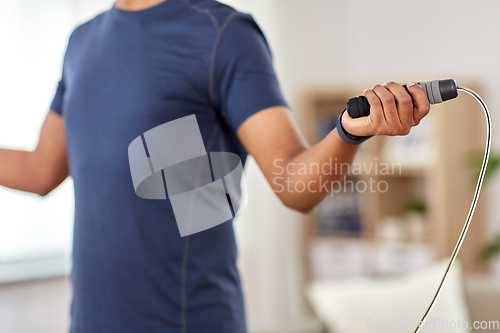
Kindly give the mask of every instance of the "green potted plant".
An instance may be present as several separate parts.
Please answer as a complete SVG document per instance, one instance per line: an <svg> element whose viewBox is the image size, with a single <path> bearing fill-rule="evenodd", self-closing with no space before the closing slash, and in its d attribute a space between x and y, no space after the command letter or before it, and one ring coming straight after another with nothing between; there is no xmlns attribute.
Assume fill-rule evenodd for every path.
<svg viewBox="0 0 500 333"><path fill-rule="evenodd" d="M490 261L490 269L492 273L496 276L500 277L500 235L497 235L493 240L493 241L486 245L483 250L481 254L481 259L485 261Z"/></svg>

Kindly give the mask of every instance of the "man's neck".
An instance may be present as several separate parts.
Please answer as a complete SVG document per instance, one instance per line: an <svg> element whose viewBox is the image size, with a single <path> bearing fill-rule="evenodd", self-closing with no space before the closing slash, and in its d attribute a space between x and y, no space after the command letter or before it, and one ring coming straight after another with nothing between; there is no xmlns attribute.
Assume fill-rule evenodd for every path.
<svg viewBox="0 0 500 333"><path fill-rule="evenodd" d="M149 8L168 0L116 0L115 5L115 7L121 10L132 11L137 11Z"/></svg>

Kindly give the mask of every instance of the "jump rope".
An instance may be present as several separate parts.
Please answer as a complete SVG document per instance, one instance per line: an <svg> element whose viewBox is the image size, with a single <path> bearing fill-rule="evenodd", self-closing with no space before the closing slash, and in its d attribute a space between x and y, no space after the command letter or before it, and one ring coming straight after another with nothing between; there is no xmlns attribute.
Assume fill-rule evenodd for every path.
<svg viewBox="0 0 500 333"><path fill-rule="evenodd" d="M466 93L473 97L480 105L484 113L486 122L486 145L483 160L473 198L465 223L451 256L445 272L442 278L438 288L431 302L421 320L414 333L418 333L421 329L435 305L439 297L453 265L457 257L468 231L477 203L481 190L487 165L489 160L491 145L491 120L489 111L485 103L479 95L471 89L457 86L456 81L452 79L446 80L437 80L429 82L418 83L425 91L429 100L430 104L437 104L457 97L460 91ZM347 104L346 110L351 118L367 117L370 113L370 106L367 100L363 95L349 100Z"/></svg>

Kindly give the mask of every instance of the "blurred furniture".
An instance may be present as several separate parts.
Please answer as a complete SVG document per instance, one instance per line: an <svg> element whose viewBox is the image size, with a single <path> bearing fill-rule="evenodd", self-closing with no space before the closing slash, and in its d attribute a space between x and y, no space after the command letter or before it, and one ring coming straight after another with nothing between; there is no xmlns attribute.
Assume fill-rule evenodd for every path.
<svg viewBox="0 0 500 333"><path fill-rule="evenodd" d="M310 214L306 216L305 245L304 257L309 268L308 280L315 279L311 251L318 240L343 239L359 239L373 241L388 238L407 244L423 244L431 247L437 258L446 258L451 254L468 212L475 185L475 169L469 161L470 155L484 150L484 122L481 109L470 96L460 96L456 100L433 106L430 114L406 137L374 137L362 145L355 162L362 166L362 174L352 172L345 180L363 185L352 193L341 192L328 197ZM304 100L303 130L310 143L318 142L332 130L338 116L345 108L346 101L364 91L360 86L310 92ZM486 193L482 193L472 224L459 257L465 272L480 272L485 270L485 266L477 260L478 254L485 243L485 199ZM415 200L420 203L425 211L417 215L416 221L408 211L408 206ZM358 191L370 182L381 185L374 191ZM380 171L385 163L389 168L389 174ZM476 84L471 87L478 91Z"/></svg>
<svg viewBox="0 0 500 333"><path fill-rule="evenodd" d="M326 325L328 332L341 333L354 333L371 332L375 330L382 330L386 332L413 332L433 297L447 264L446 260L415 273L397 277L373 278L366 278L312 282L307 291L307 295L319 319ZM449 277L440 297L427 321L430 330L436 330L440 332L456 332L459 327L461 332L471 332L465 325L471 325L464 294L460 266L458 261L450 273Z"/></svg>
<svg viewBox="0 0 500 333"><path fill-rule="evenodd" d="M380 279L364 278L353 280L336 280L311 283L306 292L317 316L328 328L326 332L331 333L354 333L363 332L362 324L366 324L366 319L380 317L379 321L390 320L394 317L410 316L418 321L426 309L437 287L447 261L441 263L413 274L397 277L388 277ZM447 320L449 329L459 318L461 321L468 320L468 326L476 325L482 329L471 329L470 332L498 332L500 328L500 319L497 312L500 307L500 281L492 276L484 274L473 274L462 278L459 266L455 266L450 279L444 289L442 296L431 314L431 318L437 318L435 329L441 332L446 330L441 328ZM316 331L299 331L297 332L316 333ZM404 331L412 332L411 328Z"/></svg>
<svg viewBox="0 0 500 333"><path fill-rule="evenodd" d="M408 242L408 243L373 240L333 237L329 239L324 237L315 240L310 246L310 259L311 273L315 280L322 281L370 276L386 276L407 273L421 269L433 263L436 258L435 252L430 244Z"/></svg>
<svg viewBox="0 0 500 333"><path fill-rule="evenodd" d="M499 314L500 304L500 281L495 277L487 275L471 275L464 280L465 292L469 307L471 319L484 324L492 321L496 321L496 323L492 323L492 327L484 329L476 330L478 332L496 332L500 331L500 318Z"/></svg>

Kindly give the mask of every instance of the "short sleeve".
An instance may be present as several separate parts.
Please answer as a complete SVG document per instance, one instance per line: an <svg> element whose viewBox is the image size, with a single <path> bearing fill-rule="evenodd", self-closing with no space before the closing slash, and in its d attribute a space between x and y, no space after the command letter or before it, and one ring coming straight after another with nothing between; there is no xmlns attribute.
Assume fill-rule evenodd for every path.
<svg viewBox="0 0 500 333"><path fill-rule="evenodd" d="M51 110L60 115L64 115L63 104L64 97L66 89L65 69L67 60L68 54L73 37L78 29L78 26L72 33L69 39L67 47L65 53L63 62L63 66L61 78L57 86L56 92L50 107Z"/></svg>
<svg viewBox="0 0 500 333"><path fill-rule="evenodd" d="M64 73L61 79L58 84L55 95L51 104L51 105L50 109L56 113L60 115L62 115L62 107L65 90Z"/></svg>
<svg viewBox="0 0 500 333"><path fill-rule="evenodd" d="M220 33L220 40L213 58L214 72L212 96L213 101L220 110L221 116L234 132L247 118L256 113L267 108L277 106L287 106L280 87L273 65L271 53L263 33L250 15L237 13L226 25Z"/></svg>

